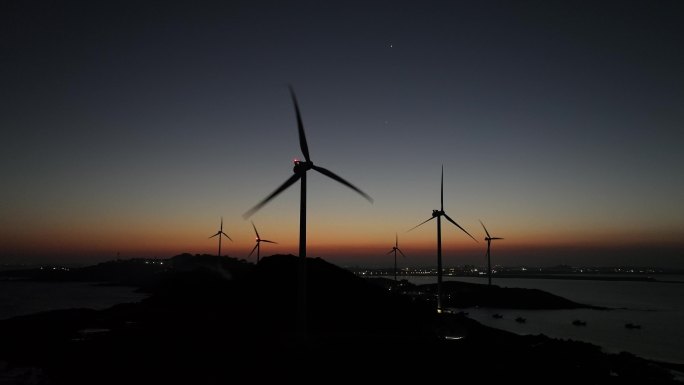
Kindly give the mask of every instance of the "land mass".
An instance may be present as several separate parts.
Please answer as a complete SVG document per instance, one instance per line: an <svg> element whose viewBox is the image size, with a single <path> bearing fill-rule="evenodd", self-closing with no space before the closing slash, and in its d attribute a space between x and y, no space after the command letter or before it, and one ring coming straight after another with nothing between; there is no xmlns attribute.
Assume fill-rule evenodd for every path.
<svg viewBox="0 0 684 385"><path fill-rule="evenodd" d="M491 285L453 281L446 281L442 283L443 301L445 307L463 308L474 307L485 307L519 309L575 309L582 308L603 310L607 308L578 303L556 295L537 289L515 288L501 287L497 285ZM405 280L397 281L385 278L366 278L371 282L393 291L429 302L433 302L437 292L437 284L431 284L415 285Z"/></svg>
<svg viewBox="0 0 684 385"><path fill-rule="evenodd" d="M462 315L436 313L431 301L388 290L320 259L306 259L306 322L302 323L297 311L299 258L292 256L264 257L256 267L233 259L186 256L179 258L178 269L151 272L157 283L147 286L151 296L139 303L118 305L102 311L77 309L47 312L0 321L0 383L65 384L182 384L202 384L274 381L359 381L426 381L447 379L536 383L593 383L604 384L639 383L664 384L676 383L669 368L627 353L605 354L598 346L581 342L557 340L542 336L521 336L484 326Z"/></svg>

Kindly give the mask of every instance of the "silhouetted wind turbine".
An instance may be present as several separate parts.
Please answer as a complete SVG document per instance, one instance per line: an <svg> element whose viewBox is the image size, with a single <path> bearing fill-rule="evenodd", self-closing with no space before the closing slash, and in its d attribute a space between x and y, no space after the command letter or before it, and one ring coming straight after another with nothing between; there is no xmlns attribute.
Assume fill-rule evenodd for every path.
<svg viewBox="0 0 684 385"><path fill-rule="evenodd" d="M480 222L484 230L485 230L486 236L483 240L487 241L487 250L488 272L488 285L492 286L491 285L491 276L492 272L491 268L490 249L491 241L494 240L500 240L505 238L493 237L491 237L482 221L480 219Z"/></svg>
<svg viewBox="0 0 684 385"><path fill-rule="evenodd" d="M341 183L357 192L372 203L373 199L368 195L350 183L331 171L322 167L317 166L311 161L302 120L294 90L290 86L290 92L293 102L296 114L300 148L306 161L295 159L293 171L295 173L279 187L258 204L242 215L246 219L255 213L271 200L299 180L301 181L300 200L300 235L299 244L298 291L298 312L300 319L298 324L301 328L300 332L304 337L306 326L306 266L305 262L306 258L306 172L312 169Z"/></svg>
<svg viewBox="0 0 684 385"><path fill-rule="evenodd" d="M398 236L399 235L395 234L395 246L386 254L394 253L394 279L396 282L397 278L397 250L404 257L406 257L404 253L399 249L398 244Z"/></svg>
<svg viewBox="0 0 684 385"><path fill-rule="evenodd" d="M314 165L310 158L309 152L302 121L295 93L290 86L290 91L295 109L298 127L300 147L306 161L295 159L293 168L294 174L279 187L258 204L246 212L243 216L245 219L251 216L264 206L269 201L299 180L301 180L300 213L300 230L299 257L306 258L306 172L312 169L341 183L357 192L372 203L373 199L368 195L350 183L331 171L322 167Z"/></svg>
<svg viewBox="0 0 684 385"><path fill-rule="evenodd" d="M273 241L262 239L261 239L257 230L253 222L252 223L256 236L256 244L248 256L248 258L253 254L256 249L257 253L257 263L259 262L260 256L260 243L263 242L276 244L278 243Z"/></svg>
<svg viewBox="0 0 684 385"><path fill-rule="evenodd" d="M408 232L420 226L433 219L437 218L437 271L438 282L437 305L437 311L441 313L442 309L442 261L441 238L441 217L443 216L450 222L460 229L477 242L478 241L444 212L443 205L443 167L442 165L441 182L441 187L440 210L432 210L432 217L412 228Z"/></svg>
<svg viewBox="0 0 684 385"><path fill-rule="evenodd" d="M218 254L219 258L221 255L221 242L222 236L224 236L230 240L231 240L232 243L232 239L222 230L223 222L223 220L221 216L221 221L220 228L217 233L209 237L209 239L218 236Z"/></svg>

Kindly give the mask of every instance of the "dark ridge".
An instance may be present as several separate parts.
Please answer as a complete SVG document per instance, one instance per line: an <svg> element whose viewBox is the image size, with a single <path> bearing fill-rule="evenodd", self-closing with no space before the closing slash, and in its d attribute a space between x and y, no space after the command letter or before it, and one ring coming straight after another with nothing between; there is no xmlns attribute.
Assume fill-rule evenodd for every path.
<svg viewBox="0 0 684 385"><path fill-rule="evenodd" d="M598 307L577 303L562 297L536 289L500 287L496 285L475 284L450 281L442 283L446 306L463 307L472 307L476 306L487 307L525 309L563 309L588 308L601 309ZM426 285L432 291L436 291L436 284Z"/></svg>
<svg viewBox="0 0 684 385"><path fill-rule="evenodd" d="M194 269L169 273L148 299L136 304L119 305L103 311L85 310L54 311L0 321L0 383L69 384L195 384L284 382L395 381L420 383L442 380L577 384L674 383L669 370L635 356L603 354L596 345L551 339L543 336L520 336L484 326L462 315L448 314L437 315L432 305L420 299L393 293L320 259L307 259L307 335L302 339L296 332L297 270L300 259L293 256L266 257L255 267L235 276L210 269Z"/></svg>
<svg viewBox="0 0 684 385"><path fill-rule="evenodd" d="M204 254L198 254L194 255L186 253L166 259L155 259L139 258L109 261L90 266L66 269L58 268L52 268L17 270L0 272L0 277L16 279L58 282L94 282L118 285L136 286L145 291L151 291L165 280L167 274L197 271L213 272L228 278L237 277L244 274L252 269L254 265L243 260L227 257L221 257Z"/></svg>
<svg viewBox="0 0 684 385"><path fill-rule="evenodd" d="M373 285L347 271L318 258L306 258L308 331L326 333L336 329L348 332L357 332L381 334L409 334L414 332L419 318L432 313L431 309L423 303L414 303L407 297L391 293ZM258 298L262 300L250 302L259 306L252 310L266 319L274 310L294 320L296 316L297 278L298 257L290 255L265 257L246 279L238 281L243 298Z"/></svg>
<svg viewBox="0 0 684 385"><path fill-rule="evenodd" d="M515 288L501 287L494 285L453 281L444 281L442 285L443 299L446 307L466 308L471 307L486 307L520 309L574 309L579 308L606 309L601 307L578 303L556 295L536 289ZM405 280L397 281L385 278L367 278L370 282L395 292L401 293L433 303L437 292L437 284L414 285Z"/></svg>

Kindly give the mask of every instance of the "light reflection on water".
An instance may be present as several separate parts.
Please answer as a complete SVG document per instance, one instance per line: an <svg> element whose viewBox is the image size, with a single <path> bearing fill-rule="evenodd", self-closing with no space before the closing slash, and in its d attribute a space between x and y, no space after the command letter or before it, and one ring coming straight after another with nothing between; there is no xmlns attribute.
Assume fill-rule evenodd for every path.
<svg viewBox="0 0 684 385"><path fill-rule="evenodd" d="M540 289L580 303L611 308L615 310L574 309L568 310L525 310L490 308L472 308L464 309L470 317L486 325L510 331L519 334L544 334L550 337L583 341L599 345L607 352L627 351L645 358L674 362L684 363L684 288L684 283L672 283L652 282L506 278L493 279L493 283L502 287L516 287ZM409 281L416 284L435 283L436 277L408 277ZM486 279L477 278L445 277L445 279L473 283L486 283ZM641 325L641 329L625 329L626 322ZM576 319L586 321L587 326L576 326L571 323ZM664 279L684 281L683 276L672 276ZM524 323L515 322L515 318L520 316L528 320ZM505 317L499 320L492 316L498 312Z"/></svg>

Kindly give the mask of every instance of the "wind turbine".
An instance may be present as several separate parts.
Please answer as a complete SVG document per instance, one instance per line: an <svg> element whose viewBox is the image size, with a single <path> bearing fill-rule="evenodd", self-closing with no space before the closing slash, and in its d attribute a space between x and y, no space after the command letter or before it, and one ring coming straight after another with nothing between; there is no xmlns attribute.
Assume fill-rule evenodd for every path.
<svg viewBox="0 0 684 385"><path fill-rule="evenodd" d="M300 148L305 159L304 161L296 159L294 161L293 175L288 179L279 187L254 207L247 211L243 216L245 219L250 217L276 196L285 190L299 180L301 181L300 205L300 230L299 255L302 259L306 257L306 172L312 169L328 177L341 183L355 191L372 203L373 199L368 195L347 181L326 168L314 165L310 157L300 112L294 91L290 86L290 91L296 114L298 128Z"/></svg>
<svg viewBox="0 0 684 385"><path fill-rule="evenodd" d="M221 242L222 236L224 236L230 240L231 240L232 243L232 239L222 230L223 224L223 220L221 216L221 221L220 228L217 233L209 237L209 239L218 236L218 255L220 258L221 254Z"/></svg>
<svg viewBox="0 0 684 385"><path fill-rule="evenodd" d="M260 243L263 242L276 244L278 243L273 241L262 239L261 239L257 230L253 222L252 223L256 236L256 244L248 256L248 258L253 254L256 249L257 253L257 263L259 262L260 256Z"/></svg>
<svg viewBox="0 0 684 385"><path fill-rule="evenodd" d="M386 254L394 253L394 279L396 282L397 278L397 250L404 257L406 257L404 253L399 249L398 244L398 236L399 235L395 234L395 246Z"/></svg>
<svg viewBox="0 0 684 385"><path fill-rule="evenodd" d="M441 236L441 217L443 216L450 222L460 229L475 241L478 241L462 227L446 214L443 208L443 167L442 165L441 180L441 187L440 210L432 210L432 217L422 222L408 231L410 231L420 226L433 219L437 218L437 271L438 282L437 309L438 313L441 313L442 309L442 259Z"/></svg>
<svg viewBox="0 0 684 385"><path fill-rule="evenodd" d="M500 240L505 238L493 237L491 237L482 221L480 219L480 222L485 231L486 235L487 236L483 239L488 242L487 243L487 250L488 272L488 285L492 286L491 285L491 275L492 271L491 268L490 249L491 241L494 240Z"/></svg>
<svg viewBox="0 0 684 385"><path fill-rule="evenodd" d="M264 206L268 202L299 180L301 181L300 200L300 226L298 276L298 313L299 321L298 323L300 338L305 339L306 333L306 217L306 175L308 171L312 169L354 190L372 203L373 199L368 195L344 179L327 169L317 166L311 161L302 120L294 90L290 86L290 92L294 106L297 120L299 140L300 148L305 159L304 161L296 159L294 161L293 175L289 178L279 187L254 207L247 211L243 216L245 219L251 216Z"/></svg>

